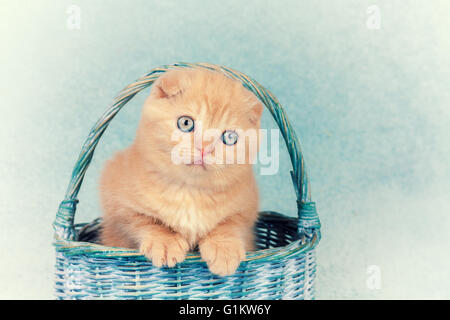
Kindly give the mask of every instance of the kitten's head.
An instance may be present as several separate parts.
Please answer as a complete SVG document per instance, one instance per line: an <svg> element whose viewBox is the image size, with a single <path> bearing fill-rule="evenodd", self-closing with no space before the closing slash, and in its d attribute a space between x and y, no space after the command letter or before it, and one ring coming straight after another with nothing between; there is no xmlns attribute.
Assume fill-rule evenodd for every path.
<svg viewBox="0 0 450 320"><path fill-rule="evenodd" d="M203 70L186 69L188 70L172 70L165 73L154 83L149 97L145 103L135 145L154 171L159 171L173 181L181 181L190 185L202 185L213 183L225 185L233 176L237 177L242 170L248 170L257 153L259 138L258 132L263 107L258 99L238 81L229 78L218 72Z"/></svg>

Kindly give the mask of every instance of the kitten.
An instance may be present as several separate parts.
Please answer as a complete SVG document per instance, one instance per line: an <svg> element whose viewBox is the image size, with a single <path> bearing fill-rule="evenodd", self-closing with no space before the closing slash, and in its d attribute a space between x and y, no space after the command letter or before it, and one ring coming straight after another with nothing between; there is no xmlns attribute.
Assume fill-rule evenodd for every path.
<svg viewBox="0 0 450 320"><path fill-rule="evenodd" d="M135 140L128 148L118 153L107 162L102 172L100 183L100 195L104 216L101 237L103 245L138 249L156 266L172 266L184 260L187 251L198 245L199 251L212 273L223 276L233 274L245 256L245 252L254 248L253 229L258 210L258 192L251 164L248 160L255 157L257 150L250 148L249 140L239 136L239 130L259 129L263 108L258 99L239 82L213 70L170 70L156 80L144 105ZM247 162L243 164L229 163L240 152L244 152ZM185 162L177 163L173 160L176 153L184 156ZM217 129L208 137L203 136L202 132L208 129ZM173 140L174 136L181 137L182 141Z"/></svg>

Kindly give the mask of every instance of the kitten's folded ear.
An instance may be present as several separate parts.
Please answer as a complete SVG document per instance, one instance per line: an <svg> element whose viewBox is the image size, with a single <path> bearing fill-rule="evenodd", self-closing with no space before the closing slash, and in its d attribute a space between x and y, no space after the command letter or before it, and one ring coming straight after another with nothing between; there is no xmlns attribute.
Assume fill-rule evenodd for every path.
<svg viewBox="0 0 450 320"><path fill-rule="evenodd" d="M186 88L187 84L187 79L186 75L183 71L177 70L172 70L167 72L158 78L154 83L151 90L150 97L158 99L162 99L169 98L178 94L182 92Z"/></svg>
<svg viewBox="0 0 450 320"><path fill-rule="evenodd" d="M253 104L251 106L249 112L250 121L254 124L257 125L259 125L263 110L264 109L262 103L258 100Z"/></svg>

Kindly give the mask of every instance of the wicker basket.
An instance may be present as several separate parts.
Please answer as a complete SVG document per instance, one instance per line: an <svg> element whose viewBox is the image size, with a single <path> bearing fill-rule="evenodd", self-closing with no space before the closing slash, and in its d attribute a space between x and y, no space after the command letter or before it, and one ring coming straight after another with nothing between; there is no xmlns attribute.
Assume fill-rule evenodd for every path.
<svg viewBox="0 0 450 320"><path fill-rule="evenodd" d="M85 142L74 168L70 182L64 199L61 203L54 222L56 257L55 294L58 299L313 299L316 268L315 248L320 239L320 223L314 203L310 199L309 186L300 147L294 132L281 106L275 97L255 81L240 72L221 66L206 64L179 63L156 68L124 89L95 125ZM189 253L184 261L171 268L166 267L156 268L145 257L135 250L103 246L97 243L100 218L88 224L73 224L79 190L99 139L118 111L141 90L150 86L160 75L169 70L181 68L204 68L220 72L234 79L241 81L246 88L253 92L268 109L278 125L286 144L293 167L291 174L297 198L298 218L291 218L275 212L261 212L255 227L255 232L257 239L257 250L246 254L246 258L240 265L235 274L225 277L212 275L198 253Z"/></svg>

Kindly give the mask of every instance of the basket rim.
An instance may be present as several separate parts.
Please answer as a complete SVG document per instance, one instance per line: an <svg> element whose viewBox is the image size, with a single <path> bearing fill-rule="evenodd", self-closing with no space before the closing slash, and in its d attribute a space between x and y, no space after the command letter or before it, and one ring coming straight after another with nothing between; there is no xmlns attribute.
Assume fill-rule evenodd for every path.
<svg viewBox="0 0 450 320"><path fill-rule="evenodd" d="M56 233L53 244L58 252L62 252L70 256L79 255L86 255L98 258L134 258L138 261L149 261L139 250L119 247L111 247L96 243L84 241L69 240L59 237ZM312 250L316 247L321 237L320 231L316 230L310 238L297 239L284 246L280 246L272 248L256 250L247 252L243 262L270 261L289 256L296 253L299 254ZM290 220L294 223L298 218L289 216L273 211L263 211L258 214L265 217L274 218L278 220ZM201 257L199 252L189 252L186 256L185 260L179 264L188 264L201 262L205 262ZM85 225L84 223L78 225Z"/></svg>
<svg viewBox="0 0 450 320"><path fill-rule="evenodd" d="M104 245L81 241L68 240L55 236L53 244L58 252L62 252L70 256L77 255L86 255L99 258L136 258L136 260L150 261L141 253L137 250L117 247L109 247ZM277 247L273 248L250 251L246 253L246 257L243 261L245 262L258 261L262 260L267 261L289 256L296 253L304 253L313 249L317 246L320 238L319 234L315 233L310 241L304 242L300 239L294 241L285 246ZM186 256L185 260L179 264L188 264L200 262L205 262L198 253L193 253L189 252Z"/></svg>

